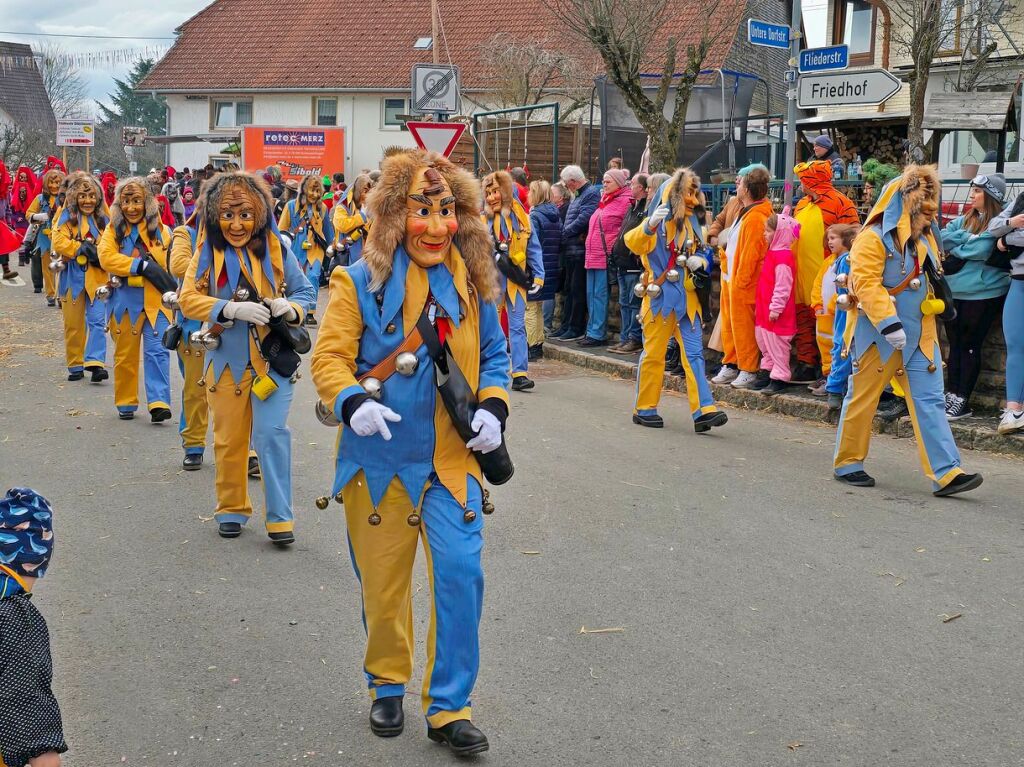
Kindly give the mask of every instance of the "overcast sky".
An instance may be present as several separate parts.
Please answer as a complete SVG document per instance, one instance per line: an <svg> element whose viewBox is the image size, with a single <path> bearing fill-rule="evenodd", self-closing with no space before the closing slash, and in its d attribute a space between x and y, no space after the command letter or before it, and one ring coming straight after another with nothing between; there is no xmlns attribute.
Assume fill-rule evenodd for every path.
<svg viewBox="0 0 1024 767"><path fill-rule="evenodd" d="M131 36L173 38L173 30L213 0L143 0L137 3L130 0L86 0L79 4L66 0L0 0L0 40L28 43L34 46L47 42L58 44L70 52L97 52L139 48L158 45L170 46L174 39L152 40L135 38ZM89 97L107 102L107 95L113 88L112 77L123 78L131 66L122 64L115 67L105 66L92 69L82 69L81 73L87 84ZM42 33L126 37L130 39L98 39L63 37L47 37ZM28 32L32 35L16 35L12 32Z"/></svg>

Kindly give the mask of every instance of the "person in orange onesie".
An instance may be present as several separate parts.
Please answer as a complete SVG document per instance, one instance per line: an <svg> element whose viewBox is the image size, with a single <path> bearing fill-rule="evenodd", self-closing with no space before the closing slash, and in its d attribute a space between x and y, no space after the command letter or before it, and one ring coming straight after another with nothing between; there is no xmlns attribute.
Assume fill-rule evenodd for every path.
<svg viewBox="0 0 1024 767"><path fill-rule="evenodd" d="M742 207L730 238L729 245L735 242L735 250L731 260L730 295L730 325L739 373L731 385L736 388L751 389L769 385L768 375L758 377L760 353L755 336L755 309L758 278L767 248L767 243L764 236L765 222L773 213L771 202L766 198L771 175L763 165L754 165L737 178L737 197Z"/></svg>
<svg viewBox="0 0 1024 767"><path fill-rule="evenodd" d="M826 315L816 316L814 305L814 285L818 282L825 259L830 253L827 242L827 230L834 224L860 224L855 203L834 188L832 181L832 165L829 161L813 160L796 165L794 171L805 195L796 206L794 216L801 227L801 235L795 250L797 268L796 291L797 313L797 332L794 342L797 358L792 374L792 383L821 384L821 355L817 338L819 331L818 322L823 336L830 334L831 317Z"/></svg>

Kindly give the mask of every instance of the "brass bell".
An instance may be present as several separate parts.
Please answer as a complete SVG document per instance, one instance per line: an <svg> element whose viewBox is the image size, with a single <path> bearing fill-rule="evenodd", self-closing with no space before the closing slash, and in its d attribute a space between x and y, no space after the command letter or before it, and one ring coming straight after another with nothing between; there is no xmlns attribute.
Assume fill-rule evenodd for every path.
<svg viewBox="0 0 1024 767"><path fill-rule="evenodd" d="M236 385L235 391L236 392L234 392L236 396L240 396L242 392L240 387L237 387Z"/></svg>
<svg viewBox="0 0 1024 767"><path fill-rule="evenodd" d="M342 491L338 491L334 496L335 502L341 505L344 503Z"/></svg>
<svg viewBox="0 0 1024 767"><path fill-rule="evenodd" d="M467 509L464 514L463 518L465 523L470 523L474 522L477 517L476 512L471 509Z"/></svg>
<svg viewBox="0 0 1024 767"><path fill-rule="evenodd" d="M920 278L914 277L916 278L911 279L909 283L909 288L914 291L919 290L922 284Z"/></svg>
<svg viewBox="0 0 1024 767"><path fill-rule="evenodd" d="M98 300L105 301L109 300L111 292L109 287L106 285L102 285L97 287L95 293L95 299Z"/></svg>
<svg viewBox="0 0 1024 767"><path fill-rule="evenodd" d="M372 377L367 377L360 382L363 389L370 397L378 401L382 400L383 384L379 379Z"/></svg>
<svg viewBox="0 0 1024 767"><path fill-rule="evenodd" d="M206 383L205 378L202 378L197 381L197 386L201 387L205 387Z"/></svg>
<svg viewBox="0 0 1024 767"><path fill-rule="evenodd" d="M395 323L390 323L386 326L385 331L386 333L391 334L395 332L396 331L396 327Z"/></svg>
<svg viewBox="0 0 1024 767"><path fill-rule="evenodd" d="M646 294L647 288L643 283L639 282L635 285L633 291L636 298L642 298Z"/></svg>
<svg viewBox="0 0 1024 767"><path fill-rule="evenodd" d="M674 269L671 269L666 272L666 280L671 283L677 283L680 278L680 274L678 270Z"/></svg>
<svg viewBox="0 0 1024 767"><path fill-rule="evenodd" d="M112 290L121 287L123 283L121 278L116 275L111 275L109 279L108 284Z"/></svg>
<svg viewBox="0 0 1024 767"><path fill-rule="evenodd" d="M878 366L876 372L880 374L884 372L884 367L882 366Z"/></svg>
<svg viewBox="0 0 1024 767"><path fill-rule="evenodd" d="M234 294L234 300L242 302L248 301L250 296L250 292L247 288L243 287L239 287Z"/></svg>
<svg viewBox="0 0 1024 767"><path fill-rule="evenodd" d="M212 393L216 392L216 385L214 384L209 387L208 391Z"/></svg>
<svg viewBox="0 0 1024 767"><path fill-rule="evenodd" d="M420 525L421 518L419 514L413 512L407 517L407 521L408 525L412 527L416 527Z"/></svg>
<svg viewBox="0 0 1024 767"><path fill-rule="evenodd" d="M324 425L332 428L340 425L340 421L337 419L332 411L326 407L323 402L318 399L315 406L315 413L319 422Z"/></svg>
<svg viewBox="0 0 1024 767"><path fill-rule="evenodd" d="M371 526L377 526L381 524L381 518L379 514L375 511L368 516L368 521Z"/></svg>
<svg viewBox="0 0 1024 767"><path fill-rule="evenodd" d="M895 375L898 377L902 377L905 373L904 368L900 368L896 370Z"/></svg>
<svg viewBox="0 0 1024 767"><path fill-rule="evenodd" d="M329 498L326 496L320 496L316 498L315 503L316 507L321 510L325 510L329 504Z"/></svg>
<svg viewBox="0 0 1024 767"><path fill-rule="evenodd" d="M928 365L927 370L930 374L936 372L937 369L936 364L932 363Z"/></svg>
<svg viewBox="0 0 1024 767"><path fill-rule="evenodd" d="M652 283L646 287L647 293L650 297L655 298L659 296L662 291L661 286L656 283Z"/></svg>
<svg viewBox="0 0 1024 767"><path fill-rule="evenodd" d="M842 273L836 275L835 280L835 284L837 287L844 288L848 285L848 274Z"/></svg>
<svg viewBox="0 0 1024 767"><path fill-rule="evenodd" d="M417 356L413 353L409 352L402 352L395 358L395 369L400 375L408 377L413 375L417 370L419 363Z"/></svg>
<svg viewBox="0 0 1024 767"><path fill-rule="evenodd" d="M495 506L491 500L489 491L486 488L483 492L482 511L485 515L493 514L495 510Z"/></svg>
<svg viewBox="0 0 1024 767"><path fill-rule="evenodd" d="M683 268L686 266L687 256L684 254L680 254L675 258L675 263L678 268Z"/></svg>
<svg viewBox="0 0 1024 767"><path fill-rule="evenodd" d="M171 310L175 310L179 308L179 297L176 291L169 291L162 293L161 302L164 307Z"/></svg>

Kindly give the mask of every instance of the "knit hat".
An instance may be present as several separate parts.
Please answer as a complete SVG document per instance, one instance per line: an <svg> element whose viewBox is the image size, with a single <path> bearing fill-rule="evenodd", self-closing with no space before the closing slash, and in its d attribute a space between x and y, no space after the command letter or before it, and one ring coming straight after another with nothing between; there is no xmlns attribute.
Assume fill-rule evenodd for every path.
<svg viewBox="0 0 1024 767"><path fill-rule="evenodd" d="M752 163L742 168L737 172L737 176L744 177L754 170L758 169L762 169L768 171L767 167L761 163Z"/></svg>
<svg viewBox="0 0 1024 767"><path fill-rule="evenodd" d="M0 577L0 597L7 596L22 590L17 576L40 578L45 575L53 547L52 510L48 501L30 488L11 488L0 502Z"/></svg>
<svg viewBox="0 0 1024 767"><path fill-rule="evenodd" d="M833 148L833 142L826 134L822 134L815 138L813 144L816 146L821 147L827 150Z"/></svg>
<svg viewBox="0 0 1024 767"><path fill-rule="evenodd" d="M977 176L972 180L971 185L982 189L984 193L1000 204L1005 203L1006 185L1006 181L1004 175L1000 173L994 173L992 174L982 174Z"/></svg>
<svg viewBox="0 0 1024 767"><path fill-rule="evenodd" d="M618 168L608 170L604 174L604 178L610 178L615 183L617 188L625 187L629 182L629 173L627 170Z"/></svg>

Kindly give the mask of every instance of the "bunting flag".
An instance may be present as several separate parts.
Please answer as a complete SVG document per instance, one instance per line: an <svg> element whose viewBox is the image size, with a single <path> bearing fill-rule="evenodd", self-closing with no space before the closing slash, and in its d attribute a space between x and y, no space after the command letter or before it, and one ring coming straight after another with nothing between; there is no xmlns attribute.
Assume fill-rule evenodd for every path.
<svg viewBox="0 0 1024 767"><path fill-rule="evenodd" d="M115 69L124 64L131 64L144 59L158 60L164 56L171 47L166 45L151 45L143 47L115 49L86 52L63 52L49 57L64 66L81 69ZM41 69L43 58L41 54L27 55L6 55L0 55L0 71L18 68L32 68Z"/></svg>

